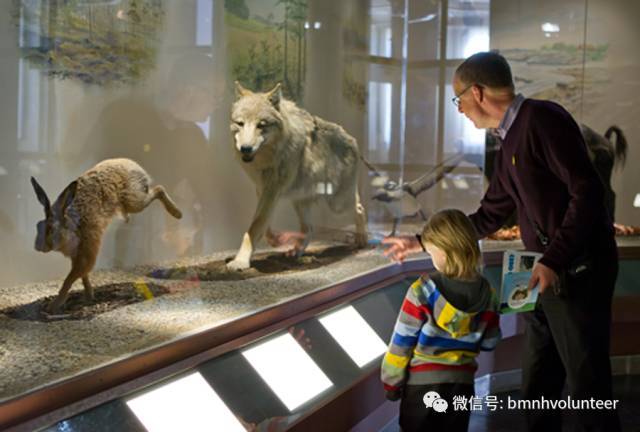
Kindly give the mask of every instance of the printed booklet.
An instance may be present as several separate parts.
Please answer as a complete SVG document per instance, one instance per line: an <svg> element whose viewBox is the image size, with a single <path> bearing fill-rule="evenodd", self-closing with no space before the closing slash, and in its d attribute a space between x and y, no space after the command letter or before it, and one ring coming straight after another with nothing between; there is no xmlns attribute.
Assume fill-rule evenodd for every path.
<svg viewBox="0 0 640 432"><path fill-rule="evenodd" d="M503 259L502 286L500 292L500 313L504 314L511 313L530 311L534 309L538 295L538 286L534 287L531 291L527 290L528 283L534 266L543 255L540 253L525 251L505 250Z"/></svg>

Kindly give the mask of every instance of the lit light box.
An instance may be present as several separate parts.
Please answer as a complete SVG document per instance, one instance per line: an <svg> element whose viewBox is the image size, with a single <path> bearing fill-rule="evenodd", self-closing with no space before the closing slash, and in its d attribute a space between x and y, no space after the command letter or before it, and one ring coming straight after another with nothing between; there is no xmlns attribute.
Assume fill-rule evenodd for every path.
<svg viewBox="0 0 640 432"><path fill-rule="evenodd" d="M242 352L243 355L283 403L291 411L308 401L333 385L333 384L306 352L288 332L254 346Z"/></svg>
<svg viewBox="0 0 640 432"><path fill-rule="evenodd" d="M319 321L356 364L360 367L362 367L386 352L387 347L384 342L364 319L355 309L353 306L347 306L320 318Z"/></svg>
<svg viewBox="0 0 640 432"><path fill-rule="evenodd" d="M128 399L126 403L149 432L199 431L210 430L216 430L234 432L246 432L246 430L200 373L194 373L184 377L168 383L161 387L146 392Z"/></svg>

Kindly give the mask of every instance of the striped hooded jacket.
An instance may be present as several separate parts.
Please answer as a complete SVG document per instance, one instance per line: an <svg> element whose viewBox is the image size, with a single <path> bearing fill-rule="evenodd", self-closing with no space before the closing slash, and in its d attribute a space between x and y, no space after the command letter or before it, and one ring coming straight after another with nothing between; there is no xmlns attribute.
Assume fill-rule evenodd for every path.
<svg viewBox="0 0 640 432"><path fill-rule="evenodd" d="M476 281L465 281L450 279L437 273L431 276L423 275L410 286L402 305L388 350L383 360L381 370L381 378L386 391L396 391L402 388L405 384L472 383L477 364L475 358L481 350L493 350L501 336L499 325L498 304L496 295L486 279L480 276ZM447 293L448 300L443 293Z"/></svg>

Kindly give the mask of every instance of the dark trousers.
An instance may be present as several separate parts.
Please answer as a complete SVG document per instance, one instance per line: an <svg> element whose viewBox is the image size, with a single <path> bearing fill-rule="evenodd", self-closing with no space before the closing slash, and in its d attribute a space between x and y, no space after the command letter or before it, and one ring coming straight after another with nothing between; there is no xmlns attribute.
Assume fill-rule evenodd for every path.
<svg viewBox="0 0 640 432"><path fill-rule="evenodd" d="M565 379L572 399L612 400L611 366L609 357L612 297L618 270L617 253L613 252L593 261L589 269L572 276L566 274L562 276L560 292L555 294L551 288L540 296L535 310L526 316L526 343L523 361L523 400L540 400L543 395L545 399L561 400ZM615 432L621 430L616 410L595 410L566 411L571 417L573 430ZM562 431L560 410L530 410L526 414L528 431L558 432Z"/></svg>
<svg viewBox="0 0 640 432"><path fill-rule="evenodd" d="M464 396L468 399L475 394L473 384L443 383L441 384L419 385L406 385L404 391L400 406L399 422L402 432L444 431L451 432L466 432L468 427L470 411L456 411L453 407L453 396ZM438 412L431 408L427 408L423 400L424 395L431 390L437 392L448 404L447 412Z"/></svg>

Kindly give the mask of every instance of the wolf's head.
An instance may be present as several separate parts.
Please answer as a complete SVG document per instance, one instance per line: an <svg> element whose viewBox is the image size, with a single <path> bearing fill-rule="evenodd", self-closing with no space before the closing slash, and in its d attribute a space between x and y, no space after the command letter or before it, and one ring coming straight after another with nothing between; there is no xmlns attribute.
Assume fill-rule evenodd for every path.
<svg viewBox="0 0 640 432"><path fill-rule="evenodd" d="M232 108L230 128L233 136L235 147L240 154L244 162L252 162L260 148L267 146L279 138L283 128L282 117L280 112L281 92L281 85L277 84L271 91L264 93L255 93L246 89L236 81L236 100Z"/></svg>

